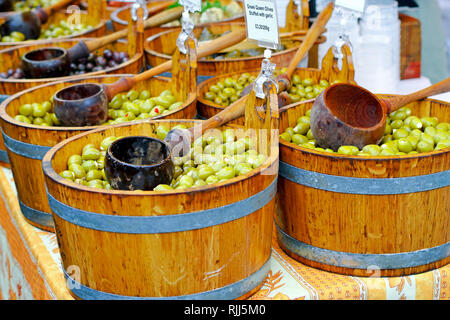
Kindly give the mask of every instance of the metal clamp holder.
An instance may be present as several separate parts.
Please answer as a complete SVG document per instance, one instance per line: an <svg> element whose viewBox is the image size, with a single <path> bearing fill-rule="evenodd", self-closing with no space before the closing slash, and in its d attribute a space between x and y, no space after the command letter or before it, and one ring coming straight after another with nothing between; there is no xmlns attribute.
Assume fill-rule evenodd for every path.
<svg viewBox="0 0 450 320"><path fill-rule="evenodd" d="M143 10L143 19L145 20L147 19L149 14L147 6L145 0L135 0L132 5L131 8L131 16L133 21L137 21L138 17L137 12L139 8L142 8Z"/></svg>
<svg viewBox="0 0 450 320"><path fill-rule="evenodd" d="M254 83L253 89L257 98L264 99L265 95L263 86L265 82L272 82L278 90L278 83L274 75L275 67L276 69L276 64L270 62L270 60L272 53L270 49L266 49L264 52L264 59L262 60L261 71Z"/></svg>
<svg viewBox="0 0 450 320"><path fill-rule="evenodd" d="M193 32L195 26L191 19L190 18L189 12L185 9L185 10L182 15L182 30L180 34L177 39L176 44L179 49L183 54L187 54L186 41L188 39L192 39L195 43L196 48L197 46L197 40Z"/></svg>

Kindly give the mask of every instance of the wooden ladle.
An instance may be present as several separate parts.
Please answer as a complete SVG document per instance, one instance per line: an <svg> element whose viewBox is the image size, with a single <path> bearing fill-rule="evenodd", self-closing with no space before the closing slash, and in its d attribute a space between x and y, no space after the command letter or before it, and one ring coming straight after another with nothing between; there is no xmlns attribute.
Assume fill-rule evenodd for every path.
<svg viewBox="0 0 450 320"><path fill-rule="evenodd" d="M15 14L9 17L0 27L0 35L5 36L10 35L13 31L20 32L24 35L26 40L32 39L36 39L40 36L41 32L41 25L46 23L49 17L55 12L61 9L75 1L73 0L62 0L55 4L44 8L38 8L31 11L24 12Z"/></svg>
<svg viewBox="0 0 450 320"><path fill-rule="evenodd" d="M407 104L427 97L433 95L450 91L450 77L429 87L407 95L402 95L391 98L380 98L373 94L369 91L357 85L337 83L324 90L316 99L312 107L310 119L311 130L318 146L325 148L330 148L336 151L341 145L352 145L362 149L365 145L372 144L378 144L381 140L384 134L386 123L386 116L396 110Z"/></svg>
<svg viewBox="0 0 450 320"><path fill-rule="evenodd" d="M67 50L62 48L52 47L42 48L30 51L22 56L22 69L26 78L48 78L66 76L71 72L69 67L71 62L83 58L88 57L90 53L111 43L127 36L128 30L127 28L103 37L88 41L81 41ZM144 22L144 29L155 27L179 18L183 11L183 7L176 7L159 13L151 17Z"/></svg>
<svg viewBox="0 0 450 320"><path fill-rule="evenodd" d="M148 79L154 76L167 71L172 67L172 60L168 61L142 73L129 77L122 77L117 81L111 84L97 84L91 83L83 84L79 84L67 87L55 93L53 100L54 104L54 111L59 120L65 125L74 126L99 125L105 121L107 116L108 104L116 94L129 90L137 83ZM243 28L227 34L214 40L207 45L200 46L197 50L197 57L200 58L213 54L227 47L235 44L243 40L246 36L246 32Z"/></svg>

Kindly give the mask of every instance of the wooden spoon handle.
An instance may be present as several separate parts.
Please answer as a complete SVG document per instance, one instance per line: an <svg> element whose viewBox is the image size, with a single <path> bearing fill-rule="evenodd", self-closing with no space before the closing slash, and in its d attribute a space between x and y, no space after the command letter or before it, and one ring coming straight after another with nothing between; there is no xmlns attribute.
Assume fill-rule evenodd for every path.
<svg viewBox="0 0 450 320"><path fill-rule="evenodd" d="M54 4L43 9L46 13L49 16L54 13L54 12L63 8L76 1L74 0L63 0Z"/></svg>
<svg viewBox="0 0 450 320"><path fill-rule="evenodd" d="M423 99L427 97L442 93L449 92L450 90L450 78L445 79L433 85L418 91L407 95L403 95L392 98L386 99L382 99L386 104L388 114L396 110L409 103Z"/></svg>
<svg viewBox="0 0 450 320"><path fill-rule="evenodd" d="M308 31L303 41L297 50L296 54L292 59L287 69L286 73L279 75L278 78L279 93L283 92L288 90L290 86L290 81L294 72L298 65L303 59L323 32L327 23L331 17L334 9L334 2L330 2L320 13L311 27Z"/></svg>
<svg viewBox="0 0 450 320"><path fill-rule="evenodd" d="M77 60L100 48L101 48L108 44L118 40L127 36L128 32L128 28L124 29L116 32L103 37L92 40L87 42L81 41L77 44L68 50L68 54L71 61ZM144 29L155 27L174 20L179 18L183 11L183 7L177 7L159 13L147 19L144 23Z"/></svg>
<svg viewBox="0 0 450 320"><path fill-rule="evenodd" d="M184 10L184 8L182 7L176 7L165 10L154 15L148 19L144 22L144 27L145 29L154 27L159 26L165 23L167 23L180 18L181 17Z"/></svg>
<svg viewBox="0 0 450 320"><path fill-rule="evenodd" d="M196 126L189 129L193 138L195 130L197 135L197 130L201 130L201 134L210 129L216 128L233 120L239 118L244 115L247 99L248 95L236 100L236 101L220 112L212 117L202 122L201 126Z"/></svg>
<svg viewBox="0 0 450 320"><path fill-rule="evenodd" d="M172 66L172 60L170 60L144 72L131 77L125 77L112 84L105 85L104 88L109 100L110 100L118 93L129 90L132 87L137 83L148 79L162 73L170 70ZM206 44L201 46L197 50L197 59L199 59L222 50L222 49L241 41L246 37L246 31L243 29L233 31Z"/></svg>
<svg viewBox="0 0 450 320"><path fill-rule="evenodd" d="M306 55L312 47L322 33L333 12L334 8L334 2L330 2L320 13L311 27L308 31L306 35L304 40L297 51L294 57L291 61L288 67L286 74L291 78L296 68L301 61Z"/></svg>

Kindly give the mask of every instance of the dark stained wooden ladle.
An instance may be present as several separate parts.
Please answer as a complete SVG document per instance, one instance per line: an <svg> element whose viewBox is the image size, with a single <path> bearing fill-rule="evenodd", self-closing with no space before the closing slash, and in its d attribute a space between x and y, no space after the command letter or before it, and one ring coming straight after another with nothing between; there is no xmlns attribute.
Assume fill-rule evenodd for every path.
<svg viewBox="0 0 450 320"><path fill-rule="evenodd" d="M0 12L9 12L14 10L14 1L12 0L0 0Z"/></svg>
<svg viewBox="0 0 450 320"><path fill-rule="evenodd" d="M369 91L357 85L338 83L331 86L324 90L316 99L312 107L310 119L311 130L318 146L324 148L330 148L336 151L341 145L352 145L362 149L365 145L372 144L378 144L381 140L384 134L386 123L386 118L388 114L412 102L434 95L450 91L450 77L429 87L407 95L402 95L391 98L380 98L373 94Z"/></svg>
<svg viewBox="0 0 450 320"><path fill-rule="evenodd" d="M70 71L70 63L79 59L88 57L90 53L103 47L108 44L118 40L127 36L128 32L127 28L103 37L87 41L80 41L75 45L67 50L62 48L54 47L41 48L33 50L23 55L21 66L26 78L49 78L67 76ZM144 25L144 29L155 27L182 17L183 7L176 7L159 13L145 20ZM154 13L150 9L149 14ZM160 11L160 8L153 9Z"/></svg>
<svg viewBox="0 0 450 320"><path fill-rule="evenodd" d="M99 84L91 83L72 85L56 92L53 98L55 114L62 123L69 126L77 126L98 125L102 123L106 120L108 107L108 103L118 93L130 90L135 84L167 71L172 67L172 60L168 61L142 73L129 77L122 77L117 81L111 84ZM210 42L208 44L199 46L197 50L197 58L199 59L215 53L225 48L233 45L246 38L246 29L239 29L231 32Z"/></svg>
<svg viewBox="0 0 450 320"><path fill-rule="evenodd" d="M63 0L53 5L49 6L45 8L38 8L33 10L15 14L9 17L0 27L0 32L1 36L6 36L10 35L13 31L20 32L24 35L26 40L32 39L36 39L40 36L41 32L41 25L46 23L49 17L55 12L61 9L75 1L76 0Z"/></svg>

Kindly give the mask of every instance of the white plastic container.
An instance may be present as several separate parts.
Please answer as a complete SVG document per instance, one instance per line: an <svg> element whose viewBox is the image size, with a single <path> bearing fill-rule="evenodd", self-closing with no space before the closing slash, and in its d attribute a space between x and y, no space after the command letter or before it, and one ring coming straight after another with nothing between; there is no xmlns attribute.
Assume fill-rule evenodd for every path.
<svg viewBox="0 0 450 320"><path fill-rule="evenodd" d="M400 80L400 22L398 18L398 5L396 1L392 0L369 0L364 14L360 24L359 50L356 54L355 65L355 79L357 83L375 93L389 93L394 91Z"/></svg>

